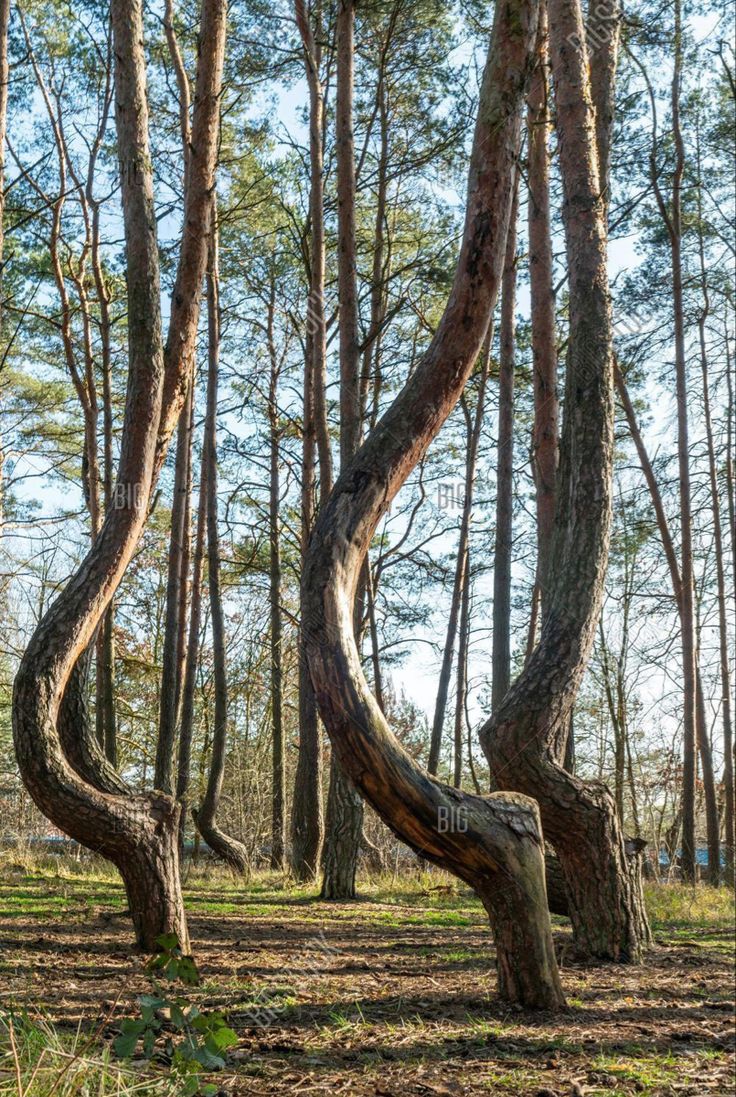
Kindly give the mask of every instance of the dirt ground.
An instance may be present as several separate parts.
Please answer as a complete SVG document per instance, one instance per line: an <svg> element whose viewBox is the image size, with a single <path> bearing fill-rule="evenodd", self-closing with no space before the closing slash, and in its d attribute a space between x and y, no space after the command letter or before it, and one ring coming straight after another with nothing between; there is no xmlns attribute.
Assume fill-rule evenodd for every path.
<svg viewBox="0 0 736 1097"><path fill-rule="evenodd" d="M560 923L556 932L569 1010L561 1014L525 1015L498 1002L491 939L480 905L467 893L443 893L419 882L400 894L377 886L357 904L326 903L273 882L243 884L229 880L189 882L190 929L202 983L192 994L206 1009L222 1008L241 1039L226 1070L215 1077L226 1095L337 1094L406 1097L425 1095L622 1096L638 1093L658 1097L725 1097L734 1093L734 949L727 905L717 918L679 908L667 920L653 920L657 945L642 967L577 964L571 957L568 930ZM135 1012L135 996L149 988L143 958L133 951L120 885L105 879L29 873L19 869L0 880L0 1008L39 1010L62 1026L100 1026L106 1040L113 1038L121 1018Z"/></svg>

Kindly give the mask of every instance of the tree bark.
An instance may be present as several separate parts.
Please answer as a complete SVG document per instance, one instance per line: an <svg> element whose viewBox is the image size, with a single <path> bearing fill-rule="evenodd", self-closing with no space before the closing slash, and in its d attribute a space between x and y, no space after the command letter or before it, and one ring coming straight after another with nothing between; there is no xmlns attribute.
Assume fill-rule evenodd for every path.
<svg viewBox="0 0 736 1097"><path fill-rule="evenodd" d="M326 330L324 293L325 261L323 154L325 103L320 70L321 62L320 40L323 29L319 20L314 34L303 0L295 0L295 13L304 51L305 68L309 90L310 204L310 290L309 294L303 392L301 514L301 557L302 571L314 519L316 479L316 449L320 458L320 498L326 499L331 487L331 459L326 423L325 393ZM299 640L299 738L291 820L291 869L298 880L311 880L317 877L323 838L322 771L320 734L317 707L306 659L306 638L300 625ZM300 620L303 621L303 592L300 596ZM318 429L318 415L323 426Z"/></svg>
<svg viewBox="0 0 736 1097"><path fill-rule="evenodd" d="M486 389L491 363L491 349L493 338L493 319L491 316L481 355L481 368L477 403L472 428L466 418L467 441L463 504L451 604L440 672L430 742L428 772L433 775L437 774L443 734L456 637L466 576L465 571L468 561L468 547L478 449L484 413Z"/></svg>
<svg viewBox="0 0 736 1097"><path fill-rule="evenodd" d="M691 499L689 456L689 422L682 255L681 251L682 233L681 190L685 164L685 152L680 123L680 92L683 52L680 0L675 0L674 66L671 87L672 126L675 152L669 208L661 188L656 125L656 100L646 71L639 65L646 82L651 104L653 131L650 155L650 176L658 208L670 244L674 319L680 521L681 544L679 568L681 588L680 607L683 678L683 765L682 788L682 871L684 880L694 883L696 878L695 817L697 718L694 590Z"/></svg>
<svg viewBox="0 0 736 1097"><path fill-rule="evenodd" d="M218 235L215 200L213 195L212 230L207 274L208 372L205 431L203 444L202 475L205 485L208 581L213 658L214 694L214 715L210 766L205 794L199 809L193 809L192 814L198 831L215 854L237 871L244 872L248 866L247 851L241 843L225 833L218 824L217 815L223 786L227 751L228 701L225 626L221 592L219 535L218 530L217 422L220 340Z"/></svg>
<svg viewBox="0 0 736 1097"><path fill-rule="evenodd" d="M547 601L547 573L554 525L558 445L557 349L553 279L553 261L550 218L548 137L550 128L548 93L547 9L545 0L541 6L537 63L528 98L527 127L528 139L528 224L534 407L534 420L532 440L537 522L537 564L535 581L543 619ZM530 643L533 647L536 628L532 627Z"/></svg>
<svg viewBox="0 0 736 1097"><path fill-rule="evenodd" d="M655 473L639 428L634 407L618 363L614 361L614 376L620 400L649 491L669 572L681 629L685 627L683 621L683 589L679 564L675 547ZM717 884L720 879L720 858L719 817L715 781L698 656L695 652L695 718L697 742L701 760L706 808L706 823L709 857L709 874L712 883Z"/></svg>
<svg viewBox="0 0 736 1097"><path fill-rule="evenodd" d="M650 936L639 889L630 875L613 796L602 783L576 779L560 765L576 696L591 650L601 606L610 535L613 440L612 333L607 272L605 208L600 195L594 120L580 0L551 0L548 5L569 278L570 322L561 459L557 482L558 500L549 577L549 606L538 645L500 707L480 733L497 784L538 798L546 838L555 846L566 879L575 944L582 953L620 961L637 961Z"/></svg>
<svg viewBox="0 0 736 1097"><path fill-rule="evenodd" d="M338 257L338 304L340 383L340 465L343 469L358 448L361 430L360 377L360 350L358 332L358 301L356 255L356 189L353 123L355 0L338 0L336 23L336 95L335 126L337 181ZM355 882L363 822L363 800L333 752L331 758L324 847L322 856L323 878L321 898L343 900L355 898Z"/></svg>
<svg viewBox="0 0 736 1097"><path fill-rule="evenodd" d="M154 786L168 793L172 793L174 786L173 771L180 691L182 621L186 621L186 601L185 562L188 558L189 531L187 527L190 453L191 447L191 417L187 399L181 411L178 423L169 552L159 709L159 724L155 765Z"/></svg>
<svg viewBox="0 0 736 1097"><path fill-rule="evenodd" d="M455 406L480 351L498 288L508 227L513 179L519 151L522 103L531 70L538 9L535 0L496 8L492 38L482 87L470 166L465 229L451 295L433 340L401 393L344 470L315 526L305 568L305 626L309 664L320 709L335 751L362 793L396 834L424 857L458 875L476 889L488 911L497 945L500 996L530 1007L558 1008L564 1003L552 947L544 881L541 833L534 804L522 797L495 795L483 798L456 791L427 776L393 736L363 676L355 639L353 605L362 564L378 521Z"/></svg>
<svg viewBox="0 0 736 1097"><path fill-rule="evenodd" d="M191 601L182 690L177 775L176 796L182 807L181 827L182 849L186 816L186 805L190 781L191 755L194 725L194 710L202 621L202 591L207 522L207 479L203 456L198 497L198 504L191 579Z"/></svg>
<svg viewBox="0 0 736 1097"><path fill-rule="evenodd" d="M509 687L511 675L511 591L514 431L513 427L514 407L515 337L516 271L516 223L518 215L518 175L515 183L501 293L498 434L496 521L494 559L493 627L492 650L492 711L497 710Z"/></svg>
<svg viewBox="0 0 736 1097"><path fill-rule="evenodd" d="M114 862L124 879L139 945L154 950L160 933L175 932L185 952L189 943L178 872L178 803L159 791L135 796L103 793L76 773L63 754L58 731L59 706L74 666L91 641L137 547L148 512L151 495L181 404L196 334L202 275L205 267L209 193L214 181L227 8L222 0L203 0L197 85L200 107L195 113L193 149L196 183L190 190L184 212L185 222L167 350L162 345L158 252L149 144L142 10L139 0L113 0L111 8L115 62L115 101L125 238L128 308L136 323L128 325L129 353L128 389L114 502L90 551L34 631L20 664L15 683L13 706L14 741L22 777L38 808L69 835Z"/></svg>
<svg viewBox="0 0 736 1097"><path fill-rule="evenodd" d="M270 360L270 374L268 402L270 469L269 528L270 686L272 734L272 834L271 867L276 870L283 870L285 863L286 844L285 787L285 748L283 722L281 587L280 516L280 434L278 400L278 387L280 367L274 343L274 320L276 288L272 282L267 321L267 338Z"/></svg>
<svg viewBox="0 0 736 1097"><path fill-rule="evenodd" d="M718 466L711 411L708 357L706 335L706 324L711 308L703 233L702 198L702 170L700 148L700 134L698 129L698 246L703 304L698 321L704 417L708 457L709 479L717 589L722 738L724 759L723 782L724 817L724 841L726 880L733 881L735 840L734 829L734 791L733 736L729 655L729 637L724 553L718 475ZM709 874L712 883L721 882L720 849L718 845L712 848L709 840ZM702 684L699 683L698 697L702 699ZM712 858L715 853L718 858L717 864L713 864Z"/></svg>

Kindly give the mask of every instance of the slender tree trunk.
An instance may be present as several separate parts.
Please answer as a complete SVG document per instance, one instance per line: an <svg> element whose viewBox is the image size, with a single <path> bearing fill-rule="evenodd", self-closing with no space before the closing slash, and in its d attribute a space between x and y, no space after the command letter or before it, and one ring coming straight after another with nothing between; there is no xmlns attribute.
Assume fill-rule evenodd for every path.
<svg viewBox="0 0 736 1097"><path fill-rule="evenodd" d="M614 367L617 390L626 417L630 435L634 443L649 491L669 571L681 628L683 630L683 590L679 563L659 487L637 422L636 415L625 381L617 363ZM695 716L697 743L701 759L705 795L710 874L712 882L717 883L720 876L719 820L715 781L699 664L696 651L695 666Z"/></svg>
<svg viewBox="0 0 736 1097"><path fill-rule="evenodd" d="M192 372L186 399L178 422L168 564L166 603L159 710L159 721L154 780L155 786L170 793L174 786L174 756L180 703L186 629L186 611L190 546L190 521L191 463L194 365L192 361ZM176 79L179 98L179 123L184 171L184 195L187 191L191 138L190 107L190 88L174 25L174 0L166 0L163 21L167 44Z"/></svg>
<svg viewBox="0 0 736 1097"><path fill-rule="evenodd" d="M683 50L680 0L675 0L674 68L671 89L672 124L675 152L669 207L661 190L656 128L654 129L650 157L650 176L660 215L668 235L671 256L672 292L674 316L679 498L681 546L679 567L681 588L680 605L683 676L683 765L682 788L682 870L685 881L693 883L696 877L695 822L696 759L696 682L694 590L689 442L688 396L682 258L681 190L685 164L685 152L680 123L680 92ZM650 94L653 124L656 127L655 98L647 74L642 69Z"/></svg>
<svg viewBox="0 0 736 1097"><path fill-rule="evenodd" d="M224 779L227 751L228 701L225 626L221 592L219 535L218 531L217 420L220 338L218 231L215 221L215 200L213 196L213 221L207 277L208 367L206 417L203 447L202 475L205 485L207 540L207 565L213 657L214 697L214 716L211 757L207 784L201 806L191 811L198 831L215 854L236 870L243 872L248 868L247 851L242 844L225 833L218 824L217 817Z"/></svg>
<svg viewBox="0 0 736 1097"><path fill-rule="evenodd" d="M5 187L5 152L9 77L8 54L8 33L10 14L10 0L0 0L0 345L3 349L0 355L0 368L4 365L5 343L2 338L3 320L4 219ZM4 455L2 438L0 434L0 533L2 533L4 518L4 492L3 475Z"/></svg>
<svg viewBox="0 0 736 1097"><path fill-rule="evenodd" d="M355 0L338 0L336 29L337 39L336 111L335 126L337 177L339 329L340 387L340 464L343 469L358 448L361 428L360 383L360 359L356 254L356 190L353 121ZM322 897L326 899L351 899L355 897L355 881L363 823L363 802L359 793L340 765L337 755L332 752L326 818L326 832L322 860L323 870Z"/></svg>
<svg viewBox="0 0 736 1097"><path fill-rule="evenodd" d="M480 99L469 176L465 229L450 299L430 346L398 397L343 471L315 526L305 568L305 620L309 663L322 716L339 760L386 823L418 853L462 878L476 889L487 909L496 940L500 996L530 1007L558 1008L564 1003L553 953L545 886L541 836L535 807L530 800L499 795L478 798L443 785L420 768L393 736L362 672L355 638L353 601L363 562L378 521L453 409L478 358L498 290L520 143L522 101L531 68L538 10L535 0L510 9L498 5Z"/></svg>
<svg viewBox="0 0 736 1097"><path fill-rule="evenodd" d="M550 0L548 6L569 278L570 321L561 458L557 484L558 500L549 575L549 603L539 642L515 684L480 735L498 786L510 788L538 798L546 837L556 848L567 885L571 919L577 948L592 956L635 962L650 939L639 879L627 857L612 795L602 783L577 779L560 765L574 703L591 650L600 611L610 535L613 440L612 334L607 273L605 208L601 198L595 130L580 0Z"/></svg>
<svg viewBox="0 0 736 1097"><path fill-rule="evenodd" d="M729 655L729 637L724 554L717 458L711 411L706 326L711 306L703 234L702 197L702 172L700 148L700 135L698 130L698 228L699 258L703 304L698 321L704 416L708 457L710 495L717 588L720 680L721 688L721 715L724 759L723 784L724 816L724 840L726 879L732 882L734 870L734 791L733 736ZM709 864L711 883L720 882L720 848L711 849L709 844ZM710 857L716 851L719 862L715 866ZM702 698L702 685L699 681L698 697Z"/></svg>
<svg viewBox="0 0 736 1097"><path fill-rule="evenodd" d="M470 545L468 541L465 548L465 558L462 588L460 595L460 612L454 724L454 762L453 785L458 789L462 787L465 715L466 715L468 654L470 629L470 604L471 586L470 563ZM479 792L473 767L472 746L469 750L469 764L477 792Z"/></svg>
<svg viewBox="0 0 736 1097"><path fill-rule="evenodd" d="M177 434L174 487L168 560L168 570L160 694L159 722L154 781L154 786L168 793L174 789L174 757L180 689L182 621L186 619L186 588L183 582L185 561L188 555L189 532L186 526L188 511L189 468L191 441L190 424L191 418L188 398L181 411Z"/></svg>
<svg viewBox="0 0 736 1097"><path fill-rule="evenodd" d="M511 675L511 588L514 432L513 428L514 408L516 270L516 223L518 215L518 175L511 212L501 293L497 482L494 576L492 658L492 710L496 711L509 688Z"/></svg>
<svg viewBox="0 0 736 1097"><path fill-rule="evenodd" d="M532 443L536 497L537 529L537 571L535 584L543 618L547 601L547 574L554 525L558 447L557 349L553 279L553 262L550 219L548 138L550 127L548 96L547 8L544 0L541 9L537 62L528 99L527 127L528 131L528 224L534 407L534 419ZM532 626L530 633L532 646L536 629Z"/></svg>
<svg viewBox="0 0 736 1097"><path fill-rule="evenodd" d="M481 368L475 416L472 425L466 413L466 458L463 502L452 597L438 685L431 735L428 768L429 774L436 775L439 762L455 645L468 557L468 546L478 451L484 411L487 382L491 363L491 349L493 338L493 319L491 316L481 355Z"/></svg>
<svg viewBox="0 0 736 1097"><path fill-rule="evenodd" d="M99 333L101 352L103 438L103 489L106 514L112 504L114 475L113 430L112 360L111 334L112 322L110 313L111 293L104 276L100 232L101 204L94 194L94 172L95 158L91 156L86 188L86 200L91 213L91 260L99 311ZM97 737L106 757L113 766L117 765L117 723L115 701L115 613L113 600L106 612L99 642L97 661L98 684L97 689ZM98 132L101 138L106 132L109 104L112 88L106 92L105 106Z"/></svg>
<svg viewBox="0 0 736 1097"><path fill-rule="evenodd" d="M176 795L182 806L181 826L182 848L186 818L187 799L189 791L194 720L194 712L202 621L202 594L207 518L207 478L203 453L198 499L198 504L191 579L191 601L187 644L182 689Z"/></svg>
<svg viewBox="0 0 736 1097"><path fill-rule="evenodd" d="M706 819L706 837L708 853L708 882L717 888L720 884L721 871L720 860L720 819L715 777L700 666L700 653L696 645L695 658L696 698L696 731L698 751L701 762L701 770Z"/></svg>
<svg viewBox="0 0 736 1097"><path fill-rule="evenodd" d="M282 676L281 567L280 538L280 433L278 403L279 363L275 348L273 331L276 287L274 282L271 287L267 324L267 338L271 365L268 402L270 468L269 533L270 677L272 736L272 834L271 867L277 870L284 869L286 848L285 785L285 749L282 713Z"/></svg>
<svg viewBox="0 0 736 1097"><path fill-rule="evenodd" d="M302 571L315 514L316 468L316 450L320 459L320 496L324 501L331 487L331 459L326 419L325 377L326 361L324 189L323 172L323 151L325 104L320 70L322 25L320 8L315 14L317 31L314 35L303 0L295 0L295 14L302 41L310 100L309 144L310 150L310 289L308 306L303 395L301 511L301 557ZM291 820L291 869L298 880L312 880L317 876L323 837L322 769L318 712L306 658L306 638L300 626L299 643L299 741ZM300 620L303 597L303 592L300 596Z"/></svg>

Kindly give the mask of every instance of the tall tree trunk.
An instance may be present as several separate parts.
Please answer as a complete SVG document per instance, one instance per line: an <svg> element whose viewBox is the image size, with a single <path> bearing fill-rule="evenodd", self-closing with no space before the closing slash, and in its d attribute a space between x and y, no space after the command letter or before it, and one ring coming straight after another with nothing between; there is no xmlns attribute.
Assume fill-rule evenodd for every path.
<svg viewBox="0 0 736 1097"><path fill-rule="evenodd" d="M94 169L97 158L91 155L86 187L86 200L91 213L91 261L99 312L99 333L101 353L103 441L103 494L106 514L112 503L114 475L111 319L110 311L111 293L104 275L100 233L101 205L94 192ZM96 692L97 696L96 719L98 741L111 765L117 766L117 724L115 702L115 635L114 631L115 613L113 600L106 612L98 639ZM98 131L100 142L106 131L111 92L106 89L105 105Z"/></svg>
<svg viewBox="0 0 736 1097"><path fill-rule="evenodd" d="M272 733L272 833L271 868L278 870L284 869L286 840L285 791L285 749L282 710L282 676L281 565L280 540L280 434L278 400L279 364L274 342L274 322L276 287L273 282L268 309L267 326L267 337L270 360L270 374L268 406L270 465L269 528L270 682Z"/></svg>
<svg viewBox="0 0 736 1097"><path fill-rule="evenodd" d="M674 65L671 87L672 124L675 153L669 207L660 185L654 92L645 70L640 66L649 91L652 113L653 132L650 156L650 176L659 212L667 233L670 247L675 344L675 373L677 414L679 499L681 546L679 567L681 588L680 610L683 677L683 765L682 788L682 870L685 881L694 882L696 875L695 824L696 756L696 682L694 588L689 444L688 397L682 257L681 253L682 233L681 193L685 162L685 152L680 123L680 91L683 54L681 0L675 0Z"/></svg>
<svg viewBox="0 0 736 1097"><path fill-rule="evenodd" d="M620 367L615 362L614 371L617 390L650 494L670 576L681 628L683 630L683 588L677 554L656 477L636 418L636 414ZM706 810L706 821L709 855L709 874L713 883L717 884L720 877L720 859L719 818L715 782L699 663L696 650L695 665L695 714L697 743L702 765Z"/></svg>
<svg viewBox="0 0 736 1097"><path fill-rule="evenodd" d="M76 773L61 748L58 725L60 700L79 657L89 645L135 551L144 526L155 482L183 401L184 384L195 345L218 136L219 104L226 26L226 6L222 0L203 0L197 86L198 105L193 124L192 183L183 215L189 230L183 233L167 343L162 345L158 253L149 143L142 6L138 0L111 4L115 65L115 101L125 238L128 309L137 322L128 326L129 354L128 386L115 500L89 553L35 629L20 664L15 683L13 706L14 741L22 778L37 805L58 827L115 863L124 879L138 943L155 950L160 933L175 931L185 952L189 946L179 878L178 849L179 804L162 792L134 795L103 793Z"/></svg>
<svg viewBox="0 0 736 1097"><path fill-rule="evenodd" d="M650 938L638 877L629 865L612 795L602 783L577 779L560 765L577 692L589 658L600 611L610 535L613 446L612 332L608 289L605 209L601 198L595 130L580 0L550 0L548 6L569 279L570 320L561 457L557 483L558 500L549 577L549 604L539 643L497 712L480 733L497 784L538 798L545 834L557 851L569 893L570 914L577 948L590 955L622 961L636 961Z"/></svg>
<svg viewBox="0 0 736 1097"><path fill-rule="evenodd" d="M487 382L491 365L491 350L493 338L493 319L491 316L481 355L481 366L476 410L472 425L466 411L466 455L463 502L452 597L444 648L438 683L438 689L431 733L428 767L429 774L436 775L439 762L456 637L468 562L468 547L478 450L483 420Z"/></svg>
<svg viewBox="0 0 736 1097"><path fill-rule="evenodd" d="M501 274L520 139L522 102L531 69L538 5L531 0L510 8L498 6L480 98L469 176L465 229L450 299L430 346L398 397L343 471L315 526L305 568L305 626L309 663L322 716L335 752L366 798L398 836L426 858L448 869L475 888L486 907L495 934L500 996L533 1007L557 1008L564 1003L552 947L546 896L541 836L535 805L524 799L499 794L478 798L444 786L421 769L392 734L363 674L355 639L353 604L362 564L378 521L453 409L476 362L494 304Z"/></svg>
<svg viewBox="0 0 736 1097"><path fill-rule="evenodd" d="M325 103L320 71L321 60L320 45L322 27L320 18L314 34L303 0L295 0L296 18L302 41L310 100L309 131L310 163L310 208L311 242L309 272L310 279L303 391L301 516L301 557L302 569L314 520L316 477L315 456L318 449L320 457L320 495L325 500L331 486L331 462L327 432L324 387L326 352L326 330L324 294L325 260L323 152ZM299 639L299 740L291 819L291 869L298 880L311 880L317 876L323 836L322 771L320 737L317 707L306 658L306 638L300 626ZM300 619L303 620L303 594L300 594ZM322 423L319 431L317 425L318 414Z"/></svg>
<svg viewBox="0 0 736 1097"><path fill-rule="evenodd" d="M711 411L706 326L711 308L703 233L702 188L702 172L699 127L698 129L697 165L698 169L698 247L703 304L698 321L704 417L708 457L710 495L717 588L722 737L724 761L723 779L725 867L727 880L732 882L734 870L734 792L733 737L729 656L729 636L724 555L717 459ZM709 843L709 873L712 883L720 882L720 849L712 850ZM718 864L714 865L711 858L715 851L718 855ZM702 683L698 694L702 697Z"/></svg>
<svg viewBox="0 0 736 1097"><path fill-rule="evenodd" d="M492 653L492 710L496 711L509 688L511 673L511 587L514 435L513 425L514 409L515 335L516 273L516 223L518 215L518 179L517 175L510 219L501 294L497 481L496 516L494 563L493 624Z"/></svg>
<svg viewBox="0 0 736 1097"><path fill-rule="evenodd" d="M248 868L247 851L242 844L225 833L218 824L217 817L224 779L227 749L228 703L225 627L220 578L220 551L218 525L217 422L220 340L218 229L216 222L216 201L213 195L212 226L207 279L208 371L205 431L203 443L202 474L205 485L207 540L207 566L213 658L214 698L214 716L211 755L207 785L201 806L191 811L198 831L215 854L236 870L243 872Z"/></svg>
<svg viewBox="0 0 736 1097"><path fill-rule="evenodd" d="M683 732L684 736L683 773L682 870L685 881L694 882L696 877L695 824L696 734L695 636L694 595L688 406L688 395L681 248L681 187L685 161L683 141L679 121L679 104L682 58L681 3L675 0L675 65L672 86L673 135L675 143L676 159L672 182L671 213L666 216L671 245L673 302L675 322L675 366L676 382L681 553L683 681L684 692Z"/></svg>
<svg viewBox="0 0 736 1097"><path fill-rule="evenodd" d="M202 591L206 537L207 479L203 460L201 469L191 582L191 600L182 689L177 775L176 796L182 807L181 828L182 844L186 819L187 798L189 791L194 720L194 711L202 621Z"/></svg>
<svg viewBox="0 0 736 1097"><path fill-rule="evenodd" d="M155 765L154 786L168 793L172 793L174 786L173 771L180 689L182 621L186 620L186 590L184 568L188 553L189 531L186 526L188 511L189 469L191 442L190 424L191 420L188 398L182 409L177 430L176 454L168 563L168 569L159 710L159 724Z"/></svg>
<svg viewBox="0 0 736 1097"><path fill-rule="evenodd" d="M528 131L528 224L534 407L534 419L532 443L536 500L537 534L537 561L535 586L544 618L547 601L547 576L554 524L558 454L557 350L553 277L553 261L550 218L548 137L550 128L548 93L547 7L544 0L541 7L537 62L528 99L527 127ZM532 626L530 630L533 645L535 630Z"/></svg>
<svg viewBox="0 0 736 1097"><path fill-rule="evenodd" d="M5 193L5 154L9 76L8 53L8 34L10 14L10 0L0 0L0 336L2 335L3 313L4 215ZM4 513L3 500L3 455L2 438L0 435L0 530L2 530ZM0 369L4 364L5 344L2 340L3 351L0 360Z"/></svg>
<svg viewBox="0 0 736 1097"><path fill-rule="evenodd" d="M462 589L460 595L460 611L454 723L454 761L453 786L458 789L462 787L464 744L465 738L464 734L467 694L467 680L470 625L470 603L471 587L470 564L470 544L466 543ZM474 779L476 792L480 793L474 771L471 746L469 753L469 764Z"/></svg>
<svg viewBox="0 0 736 1097"><path fill-rule="evenodd" d="M336 23L336 104L335 127L337 179L338 255L338 309L340 376L340 465L343 469L359 446L361 427L360 381L360 359L356 254L356 189L353 120L355 0L338 0ZM323 869L322 898L343 900L355 898L355 881L363 823L363 800L341 765L334 751L331 758L326 820L326 832L322 860ZM356 629L360 627L356 609Z"/></svg>
<svg viewBox="0 0 736 1097"><path fill-rule="evenodd" d="M192 361L192 374L186 400L178 422L171 519L159 712L159 721L154 780L155 786L171 793L174 783L174 753L179 714L186 628L186 610L190 545L190 508L193 412L194 365ZM186 195L188 179L191 138L189 82L174 26L173 0L166 0L163 23L170 57L174 69L179 97L179 123L184 171L183 176L183 190Z"/></svg>

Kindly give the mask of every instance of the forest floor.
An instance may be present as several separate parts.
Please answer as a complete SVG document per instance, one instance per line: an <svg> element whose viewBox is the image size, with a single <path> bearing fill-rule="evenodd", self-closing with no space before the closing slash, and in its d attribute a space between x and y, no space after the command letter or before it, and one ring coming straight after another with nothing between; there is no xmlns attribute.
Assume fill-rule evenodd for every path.
<svg viewBox="0 0 736 1097"><path fill-rule="evenodd" d="M435 874L361 882L361 900L348 904L325 903L271 873L244 883L212 870L188 876L187 903L201 985L187 993L205 1009L222 1009L239 1038L225 1069L212 1079L227 1097L329 1094L387 1097L494 1094L527 1097L630 1097L725 1097L734 1093L734 907L729 895L704 888L650 887L648 899L656 946L642 967L577 964L571 956L569 932L561 919L554 925L569 1009L561 1014L526 1015L501 1005L496 997L493 949L483 909L471 894ZM6 859L0 866L0 1011L28 1014L24 1025L73 1037L78 1029L95 1032L96 1048L110 1043L124 1017L136 1014L136 996L150 989L144 958L132 951L121 885L98 869L65 861L31 867ZM0 1035L0 1095L37 1093L20 1078L9 1050L7 1028ZM139 1063L135 1093L169 1093L160 1067Z"/></svg>

